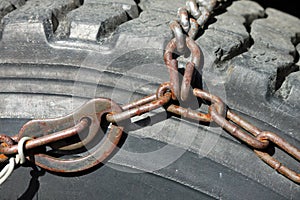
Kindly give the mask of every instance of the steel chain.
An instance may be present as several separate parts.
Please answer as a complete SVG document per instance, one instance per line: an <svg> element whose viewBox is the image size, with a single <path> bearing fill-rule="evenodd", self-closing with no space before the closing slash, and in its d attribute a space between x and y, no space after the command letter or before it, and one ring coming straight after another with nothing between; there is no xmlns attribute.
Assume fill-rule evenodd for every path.
<svg viewBox="0 0 300 200"><path fill-rule="evenodd" d="M173 99L179 98L184 101L187 99L192 81L194 70L200 70L200 49L194 40L196 38L199 28L204 26L218 2L222 2L222 0L186 0L186 6L178 9L178 20L172 21L170 24L170 28L175 36L168 44L165 51L164 59L170 75L170 87L173 95ZM254 149L255 153L264 161L280 173L292 180L300 184L300 174L284 166L277 160L262 150L267 148L271 142L279 147L291 156L300 162L300 150L295 147L276 134L271 132L263 132L253 125L247 122L228 109L224 116L222 112L221 113L220 104L223 110L224 106L221 100L215 96L209 98L204 98L204 96L199 96L200 93L210 95L209 93L203 93L203 91L198 89L194 89L194 95L206 100L210 100L214 106L210 106L208 114L199 113L188 109L173 105L169 106L167 110L181 116L200 121L210 122L213 121L235 137L244 142ZM173 58L173 53L183 54L187 46L192 55L191 57L191 61L186 64L183 80L180 88L179 80L178 65L177 59ZM218 99L218 103L213 102L212 99ZM244 132L243 129L252 134L252 136ZM229 120L235 123L235 124L229 122Z"/></svg>
<svg viewBox="0 0 300 200"><path fill-rule="evenodd" d="M271 132L261 130L252 124L244 120L228 108L220 98L207 92L197 88L193 89L193 95L203 100L211 102L208 109L208 113L203 113L178 106L172 103L172 99L175 100L179 97L184 101L188 96L192 81L194 70L199 70L200 66L200 57L201 53L200 49L194 40L197 34L199 27L203 27L213 10L217 5L217 0L187 0L186 6L178 9L179 20L171 23L170 25L175 37L168 44L164 56L165 63L169 70L170 76L170 82L161 84L156 93L126 105L121 106L121 108L110 111L106 116L108 122L114 123L119 122L164 106L168 112L190 119L203 122L213 122L217 124L233 136L253 148L255 153L265 162L280 173L296 183L300 183L300 174L285 166L269 154L266 149L272 143L300 162L300 150L276 134ZM63 139L66 139L78 134L87 128L95 126L95 121L90 121L87 117L83 117L77 124L63 130L31 139L24 144L24 150L35 149L38 147L54 143ZM6 161L14 154L18 153L18 136L10 137L4 135L0 135L0 162ZM173 58L173 54L176 50L182 54L185 50L187 46L191 53L191 61L187 63L181 87L179 87L178 60ZM72 165L72 160L65 161L61 160L57 161L51 157L44 156L40 158L59 164L54 168L45 165L40 165L36 162L40 166L50 170L62 172L58 166L62 165L63 166ZM110 137L115 139L113 145L117 145L123 128L115 128ZM109 151L97 151L93 154L104 160L112 150L113 146L109 145ZM74 168L78 171L91 167L90 158L86 157L86 163L80 168ZM112 100L104 99L98 101L109 103ZM78 165L79 160L74 160L73 164ZM102 108L102 111L107 111L107 107ZM66 170L65 172L74 172L74 170ZM37 151L31 153L36 154L41 153ZM103 113L98 116L100 118Z"/></svg>

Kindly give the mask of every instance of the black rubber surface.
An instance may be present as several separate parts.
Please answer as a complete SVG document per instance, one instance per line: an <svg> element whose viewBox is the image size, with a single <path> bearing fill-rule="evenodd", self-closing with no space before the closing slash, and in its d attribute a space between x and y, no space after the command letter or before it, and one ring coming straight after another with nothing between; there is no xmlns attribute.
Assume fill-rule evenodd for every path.
<svg viewBox="0 0 300 200"><path fill-rule="evenodd" d="M91 98L100 97L112 98L118 103L122 104L155 92L159 84L168 80L168 73L163 61L163 51L166 44L173 36L168 26L170 20L176 19L177 9L184 5L184 1L175 0L142 0L138 1L112 0L2 0L0 4L0 102L1 132L12 135L16 134L24 121L33 118L48 118L66 115ZM208 198L229 199L297 199L300 195L300 187L276 172L256 157L253 151L222 130L215 127L204 126L169 115L162 109L160 110L133 120L137 123L127 130L128 135L121 149L108 162L108 166L101 166L83 174L74 174L69 177L46 172L37 177L38 172L32 170L31 165L18 168L9 179L0 189L3 199L80 199L104 199L204 199ZM266 130L274 131L296 146L300 146L299 124L300 106L299 100L300 90L299 54L300 50L300 20L296 17L273 8L262 7L257 2L241 0L243 1L228 1L216 10L206 26L198 34L197 41L203 52L202 82L199 86L221 97L232 108L244 114L245 118ZM171 152L157 151L166 146L174 151L175 159L167 165L156 170L148 170L156 166L160 158L156 160L128 155L125 151L141 153L162 152L161 156L167 160ZM299 171L299 164L276 148L276 157L290 167ZM187 59L181 58L179 65L183 66ZM133 171L148 171L143 173L129 173Z"/></svg>

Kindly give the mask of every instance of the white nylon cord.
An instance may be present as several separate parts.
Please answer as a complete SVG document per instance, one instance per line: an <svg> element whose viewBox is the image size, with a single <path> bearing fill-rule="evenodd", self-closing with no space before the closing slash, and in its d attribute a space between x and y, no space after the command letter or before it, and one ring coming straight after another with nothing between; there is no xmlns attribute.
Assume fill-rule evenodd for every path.
<svg viewBox="0 0 300 200"><path fill-rule="evenodd" d="M11 157L9 160L9 163L1 170L0 175L0 185L8 179L8 178L12 173L16 165L21 164L23 164L26 160L26 158L24 152L24 146L25 142L32 139L31 137L25 137L21 138L18 144L18 152L15 157Z"/></svg>

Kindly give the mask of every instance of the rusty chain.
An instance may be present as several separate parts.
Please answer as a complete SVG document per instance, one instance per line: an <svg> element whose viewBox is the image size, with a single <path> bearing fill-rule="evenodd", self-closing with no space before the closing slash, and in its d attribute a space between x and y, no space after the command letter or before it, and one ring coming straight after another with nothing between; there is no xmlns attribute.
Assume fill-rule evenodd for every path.
<svg viewBox="0 0 300 200"><path fill-rule="evenodd" d="M33 120L24 125L18 135L11 137L4 135L0 135L0 162L5 162L13 155L18 153L18 142L25 136L31 136L31 139L24 143L24 149L28 154L27 159L33 162L37 165L48 170L58 172L76 172L88 169L107 159L120 140L123 131L123 127L117 126L116 123L146 113L163 106L169 112L188 119L204 122L213 122L217 124L233 136L253 149L256 154L265 162L280 173L296 183L300 183L300 174L285 166L269 154L266 149L272 144L277 146L289 155L300 162L300 150L292 145L275 133L261 130L252 124L246 121L229 109L220 98L205 91L197 88L193 88L193 95L198 98L210 102L208 113L203 113L173 104L179 98L184 101L188 98L190 88L192 83L194 71L200 68L200 64L201 50L194 40L200 27L202 27L208 19L213 10L218 4L218 0L187 0L186 6L178 9L178 20L171 22L170 27L174 34L174 38L167 44L164 56L164 60L170 75L170 82L162 83L156 93L143 98L134 102L121 106L109 99L100 98L92 100L83 106L77 111L65 117L56 119L46 120ZM106 120L112 124L107 135L103 133L101 142L99 142L90 154L79 158L68 159L56 158L48 155L44 148L40 149L42 147L49 146L55 149L67 151L79 149L90 143L95 138L101 127L103 116L106 116ZM191 54L191 61L187 63L181 86L181 88L179 83L178 62L173 56L175 52L182 55L188 49ZM85 133L83 141L56 145L61 141ZM78 118L74 122L74 114ZM3 172L0 172L0 180L2 177ZM97 159L90 159L93 157Z"/></svg>
<svg viewBox="0 0 300 200"><path fill-rule="evenodd" d="M164 59L170 75L170 89L173 95L173 99L179 98L184 101L187 99L192 81L194 70L200 70L200 58L201 50L195 42L194 39L196 38L199 27L203 27L209 18L217 3L223 1L211 0L186 0L186 6L178 9L178 20L173 21L170 23L170 27L175 37L167 44ZM224 105L219 97L214 96L199 89L194 89L193 91L195 96L212 102L214 106L209 106L209 113L205 114L189 110L178 106L172 105L167 108L168 111L178 115L199 121L210 122L214 121L216 123L232 135L247 144L254 149L254 151L263 161L288 178L300 184L300 174L299 174L283 165L264 150L268 147L270 142L276 145L298 161L300 161L300 150L292 145L276 134L271 132L262 131L253 125L247 122L228 109L226 113L221 113L224 109ZM178 63L177 59L172 57L174 53L181 55L183 54L187 46L191 54L191 61L186 64L181 87L179 83ZM245 131L249 132L252 136L246 133Z"/></svg>

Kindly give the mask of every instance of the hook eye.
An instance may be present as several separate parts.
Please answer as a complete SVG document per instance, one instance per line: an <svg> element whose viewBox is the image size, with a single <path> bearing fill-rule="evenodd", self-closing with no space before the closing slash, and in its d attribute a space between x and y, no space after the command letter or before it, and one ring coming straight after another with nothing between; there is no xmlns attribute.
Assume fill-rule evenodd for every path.
<svg viewBox="0 0 300 200"><path fill-rule="evenodd" d="M75 154L70 158L60 158L49 155L47 153L38 153L28 158L37 165L50 171L66 173L75 172L79 172L90 168L104 161L113 151L119 142L123 132L123 127L112 124L109 124L108 133L103 135L102 139L84 154ZM101 122L104 115L109 112L122 112L121 107L110 99L100 98L90 101L72 114L62 118L46 120L35 120L26 125L18 135L24 137L22 136L29 134L31 129L36 131L32 134L35 136L48 134L56 130L66 126L65 124L72 125L78 120L85 118L88 118L90 122L90 126L88 128L88 133L89 139L86 143L82 143L87 137L82 141L79 146L70 148L67 146L69 151L75 149L83 147L90 142L101 133L102 124ZM49 126L54 129L49 130ZM43 128L47 125L47 129Z"/></svg>

